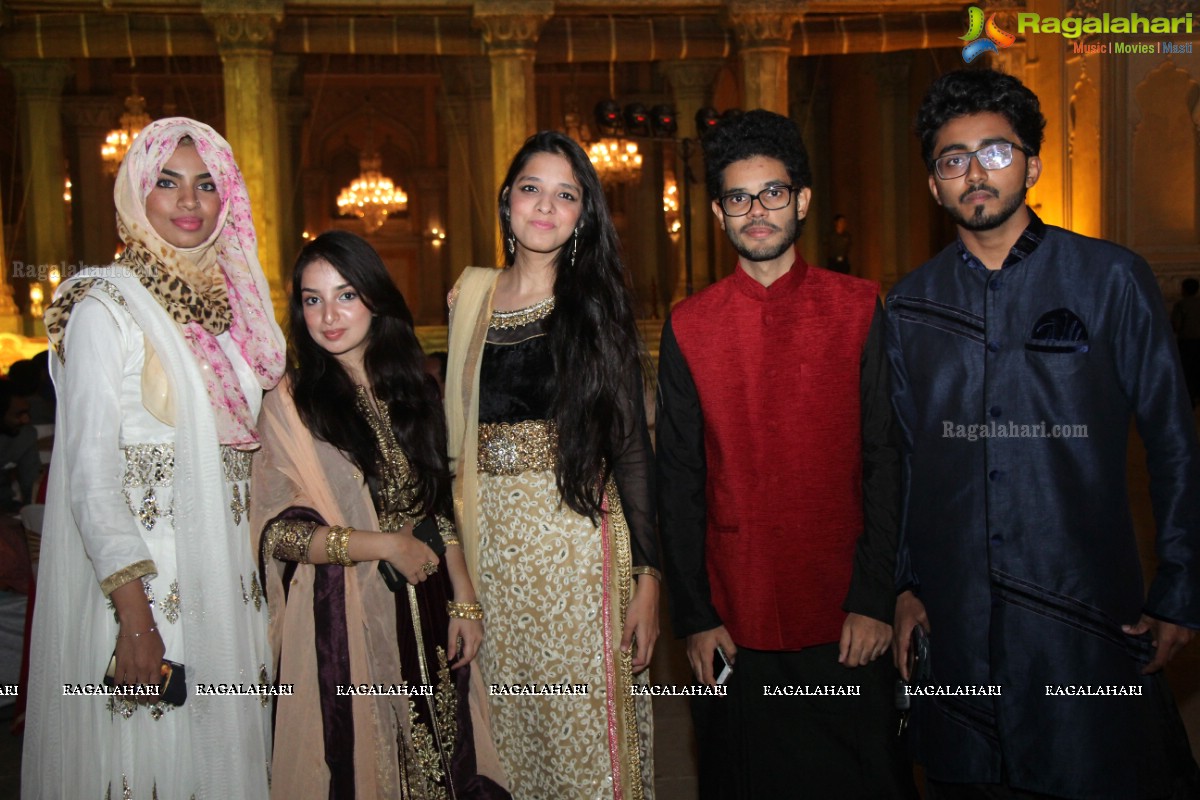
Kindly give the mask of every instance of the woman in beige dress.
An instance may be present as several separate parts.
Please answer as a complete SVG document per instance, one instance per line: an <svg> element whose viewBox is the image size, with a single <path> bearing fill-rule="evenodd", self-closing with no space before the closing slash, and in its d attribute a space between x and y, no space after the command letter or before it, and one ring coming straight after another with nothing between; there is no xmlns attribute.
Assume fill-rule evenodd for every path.
<svg viewBox="0 0 1200 800"><path fill-rule="evenodd" d="M530 138L514 158L499 194L499 214L506 255L504 269L467 268L452 294L446 401L451 453L456 474L455 505L468 564L486 614L488 636L477 663L487 686L492 733L513 797L523 800L637 799L652 796L650 697L634 697L630 688L642 681L658 632L658 553L651 481L653 465L644 412L641 352L626 276L599 180L586 154L566 135L545 131ZM552 695L565 683L581 694Z"/></svg>

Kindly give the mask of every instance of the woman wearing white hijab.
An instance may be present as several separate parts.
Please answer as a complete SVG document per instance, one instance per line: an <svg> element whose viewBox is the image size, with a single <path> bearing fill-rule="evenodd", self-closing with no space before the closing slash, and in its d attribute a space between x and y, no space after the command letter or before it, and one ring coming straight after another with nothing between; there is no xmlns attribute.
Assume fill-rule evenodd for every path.
<svg viewBox="0 0 1200 800"><path fill-rule="evenodd" d="M265 279L259 264L246 187L226 141L206 125L182 117L157 121L142 131L123 162L115 188L118 230L126 249L111 267L85 271L63 283L45 318L55 357L50 365L59 397L35 616L22 785L22 798L250 799L267 797L270 738L268 698L216 692L271 683L266 605L246 523L251 452L259 447L255 423L263 391L277 383L284 367L283 337L273 318ZM161 699L83 694L109 671L117 686L158 685L162 660L183 664L188 689L181 706Z"/></svg>

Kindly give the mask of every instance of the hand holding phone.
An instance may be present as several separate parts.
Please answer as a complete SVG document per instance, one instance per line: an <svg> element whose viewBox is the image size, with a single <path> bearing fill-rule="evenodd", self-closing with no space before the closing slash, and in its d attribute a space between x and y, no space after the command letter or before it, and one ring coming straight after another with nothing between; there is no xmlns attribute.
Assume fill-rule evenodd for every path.
<svg viewBox="0 0 1200 800"><path fill-rule="evenodd" d="M713 675L718 685L724 685L733 672L733 668L722 649L719 645L714 651L713 656Z"/></svg>

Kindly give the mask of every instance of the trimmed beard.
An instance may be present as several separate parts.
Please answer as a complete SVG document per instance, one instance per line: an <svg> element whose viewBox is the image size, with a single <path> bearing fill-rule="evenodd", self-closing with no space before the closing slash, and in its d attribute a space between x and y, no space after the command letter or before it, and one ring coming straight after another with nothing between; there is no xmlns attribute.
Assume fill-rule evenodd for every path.
<svg viewBox="0 0 1200 800"><path fill-rule="evenodd" d="M995 212L989 215L984 213L984 205L975 206L972 215L968 217L961 212L958 205L948 205L944 207L955 223L963 228L975 232L992 230L1001 226L1011 218L1025 203L1028 187L1022 185L1021 191L1013 195L1011 200Z"/></svg>
<svg viewBox="0 0 1200 800"><path fill-rule="evenodd" d="M784 235L783 241L777 245L764 245L754 248L745 244L740 236L740 232L734 230L734 226L730 224L730 219L726 220L725 232L736 252L743 258L752 262L770 261L779 257L791 247L799 237L800 229L800 220L793 215L785 226L780 229Z"/></svg>

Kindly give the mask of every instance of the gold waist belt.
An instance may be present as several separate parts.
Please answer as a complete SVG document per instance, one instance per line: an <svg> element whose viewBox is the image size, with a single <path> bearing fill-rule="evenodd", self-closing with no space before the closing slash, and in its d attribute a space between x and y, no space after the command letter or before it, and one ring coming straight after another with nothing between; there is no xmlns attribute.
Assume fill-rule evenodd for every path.
<svg viewBox="0 0 1200 800"><path fill-rule="evenodd" d="M122 447L126 463L122 486L127 489L147 486L171 486L174 481L174 448L172 444L139 444ZM252 452L238 450L222 444L220 448L225 477L228 482L249 481L251 474Z"/></svg>
<svg viewBox="0 0 1200 800"><path fill-rule="evenodd" d="M517 475L527 471L553 470L556 464L557 432L554 422L546 420L533 420L515 423L487 423L479 425L478 471L495 475Z"/></svg>

